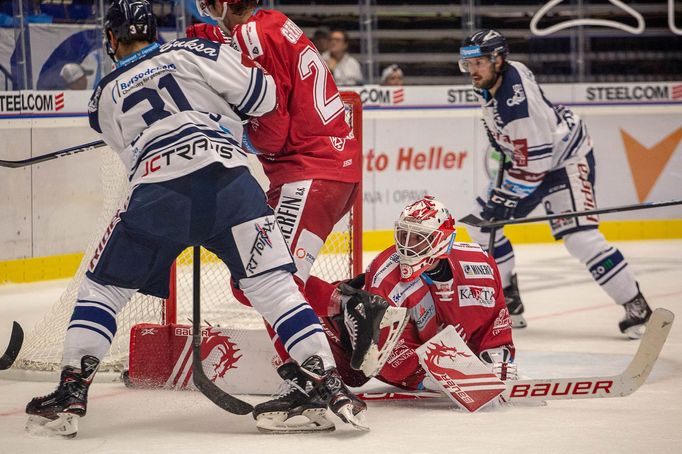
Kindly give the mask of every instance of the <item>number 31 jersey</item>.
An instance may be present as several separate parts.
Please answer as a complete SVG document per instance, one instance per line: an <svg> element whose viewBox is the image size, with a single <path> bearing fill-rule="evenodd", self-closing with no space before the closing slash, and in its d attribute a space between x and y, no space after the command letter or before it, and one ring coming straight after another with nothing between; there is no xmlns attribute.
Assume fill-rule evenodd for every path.
<svg viewBox="0 0 682 454"><path fill-rule="evenodd" d="M162 45L154 43L119 62L118 68L101 80L91 98L89 106L90 125L120 157L129 172L129 179L133 185L166 181L185 175L215 162L221 162L225 167L248 166L247 154L241 149L242 125L239 115L258 116L273 110L276 100L274 80L252 61L230 47L195 38L175 40Z"/></svg>
<svg viewBox="0 0 682 454"><path fill-rule="evenodd" d="M273 188L289 182L310 179L323 179L351 183L359 182L361 175L359 162L362 158L359 143L352 135L345 118L345 109L332 75L324 61L311 42L294 22L278 11L258 9L246 23L236 26L232 33L232 46L254 59L273 76L277 84L277 109L271 113L252 122L248 134L254 146L264 153L258 156Z"/></svg>

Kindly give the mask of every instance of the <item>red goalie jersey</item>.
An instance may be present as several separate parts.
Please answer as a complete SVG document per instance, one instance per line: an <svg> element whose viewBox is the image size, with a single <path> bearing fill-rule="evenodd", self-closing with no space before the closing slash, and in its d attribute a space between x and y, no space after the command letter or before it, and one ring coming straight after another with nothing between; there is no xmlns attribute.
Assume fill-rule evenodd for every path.
<svg viewBox="0 0 682 454"><path fill-rule="evenodd" d="M426 374L419 363L415 349L431 338L447 325L453 325L473 352L478 355L485 350L503 346L514 352L510 318L506 307L498 270L494 261L475 244L455 242L446 260L450 269L452 278L444 282L438 282L428 277L427 273L421 274L419 278L405 282L400 279L399 259L394 247L389 247L373 260L366 274L365 290L382 296L394 305L407 308L410 315L409 323L378 377L389 383L416 390Z"/></svg>
<svg viewBox="0 0 682 454"><path fill-rule="evenodd" d="M315 47L294 22L278 11L257 9L246 23L236 26L232 32L232 46L256 61L272 74L276 81L278 106L274 112L252 121L249 136L253 146L264 153L258 156L273 188L289 182L312 179L330 180L349 183L360 182L361 172L357 161L361 159L361 150L345 120L345 109L332 75Z"/></svg>

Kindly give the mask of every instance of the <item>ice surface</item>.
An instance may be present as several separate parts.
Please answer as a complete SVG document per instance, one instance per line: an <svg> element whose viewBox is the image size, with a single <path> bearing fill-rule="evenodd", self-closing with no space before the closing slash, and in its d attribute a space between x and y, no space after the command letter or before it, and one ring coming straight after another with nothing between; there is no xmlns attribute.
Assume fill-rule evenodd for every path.
<svg viewBox="0 0 682 454"><path fill-rule="evenodd" d="M24 406L33 396L50 393L54 384L3 380L0 372L0 452L5 453L247 453L345 453L527 453L682 453L682 335L681 320L677 320L652 374L642 388L629 397L575 401L555 401L541 407L518 406L467 414L451 409L446 401L398 402L370 402L368 417L372 432L356 432L337 420L337 432L311 435L266 435L257 432L252 418L227 414L196 392L129 390L120 383L94 383L87 417L81 420L79 436L72 440L49 440L32 438L24 433ZM520 372L531 377L603 375L621 373L638 346L636 341L627 341L617 330L617 323L623 313L593 282L586 270L559 245L517 245L517 267L529 328L515 332ZM651 306L667 308L682 317L682 241L645 241L617 243L629 261ZM38 321L66 285L66 280L35 284L0 286L0 351L6 347L12 320L18 320L27 331ZM265 399L261 396L247 396L253 404Z"/></svg>

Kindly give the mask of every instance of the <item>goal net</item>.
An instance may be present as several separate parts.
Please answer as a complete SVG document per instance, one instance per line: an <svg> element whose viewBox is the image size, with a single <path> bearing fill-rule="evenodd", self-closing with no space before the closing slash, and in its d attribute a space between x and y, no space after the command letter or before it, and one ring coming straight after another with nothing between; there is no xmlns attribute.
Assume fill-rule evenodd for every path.
<svg viewBox="0 0 682 454"><path fill-rule="evenodd" d="M31 379L50 378L61 369L62 347L67 328L75 303L78 290L87 269L87 263L95 251L115 212L127 195L128 183L125 171L118 157L109 148L102 148L102 189L105 196L102 211L77 273L59 299L27 335L22 350L13 367L21 376ZM99 377L110 372L114 378L127 368L131 326L140 323L190 323L192 311L192 251L190 247L177 258L171 274L171 296L167 301L137 293L117 317L117 332L108 355L101 361ZM202 323L246 330L253 329L264 329L263 321L256 311L237 302L230 291L228 268L211 252L201 249L201 293ZM362 270L362 190L358 197L351 211L335 227L325 244L310 273L329 281L348 279ZM359 96L352 92L343 92L342 96L346 109L346 119L358 140L362 141L362 109ZM254 173L263 186L267 186L259 164L253 159ZM355 165L362 166L361 160Z"/></svg>

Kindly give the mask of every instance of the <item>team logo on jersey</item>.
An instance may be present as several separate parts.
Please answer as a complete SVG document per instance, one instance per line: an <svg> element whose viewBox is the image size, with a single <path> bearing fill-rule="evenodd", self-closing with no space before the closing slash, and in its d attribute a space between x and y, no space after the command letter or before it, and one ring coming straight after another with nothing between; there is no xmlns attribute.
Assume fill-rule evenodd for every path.
<svg viewBox="0 0 682 454"><path fill-rule="evenodd" d="M492 268L489 264L480 262L460 262L460 266L466 278L484 278L493 279L493 272Z"/></svg>
<svg viewBox="0 0 682 454"><path fill-rule="evenodd" d="M329 139L331 144L337 151L341 151L345 148L346 140L345 138L333 137L330 136Z"/></svg>
<svg viewBox="0 0 682 454"><path fill-rule="evenodd" d="M512 328L512 321L509 314L508 310L505 306L505 308L501 309L498 315L494 321L492 329L492 334L495 336L501 332Z"/></svg>
<svg viewBox="0 0 682 454"><path fill-rule="evenodd" d="M436 289L434 292L439 298L442 301L452 301L452 295L455 293L452 287L453 279L448 280L450 281L444 282L434 282Z"/></svg>
<svg viewBox="0 0 682 454"><path fill-rule="evenodd" d="M511 107L520 104L526 100L526 96L522 84L514 84L512 88L514 92L513 96L506 101L507 106Z"/></svg>
<svg viewBox="0 0 682 454"><path fill-rule="evenodd" d="M494 289L490 287L467 285L461 285L457 287L460 307L475 306L479 306L491 308L495 306L495 293Z"/></svg>

